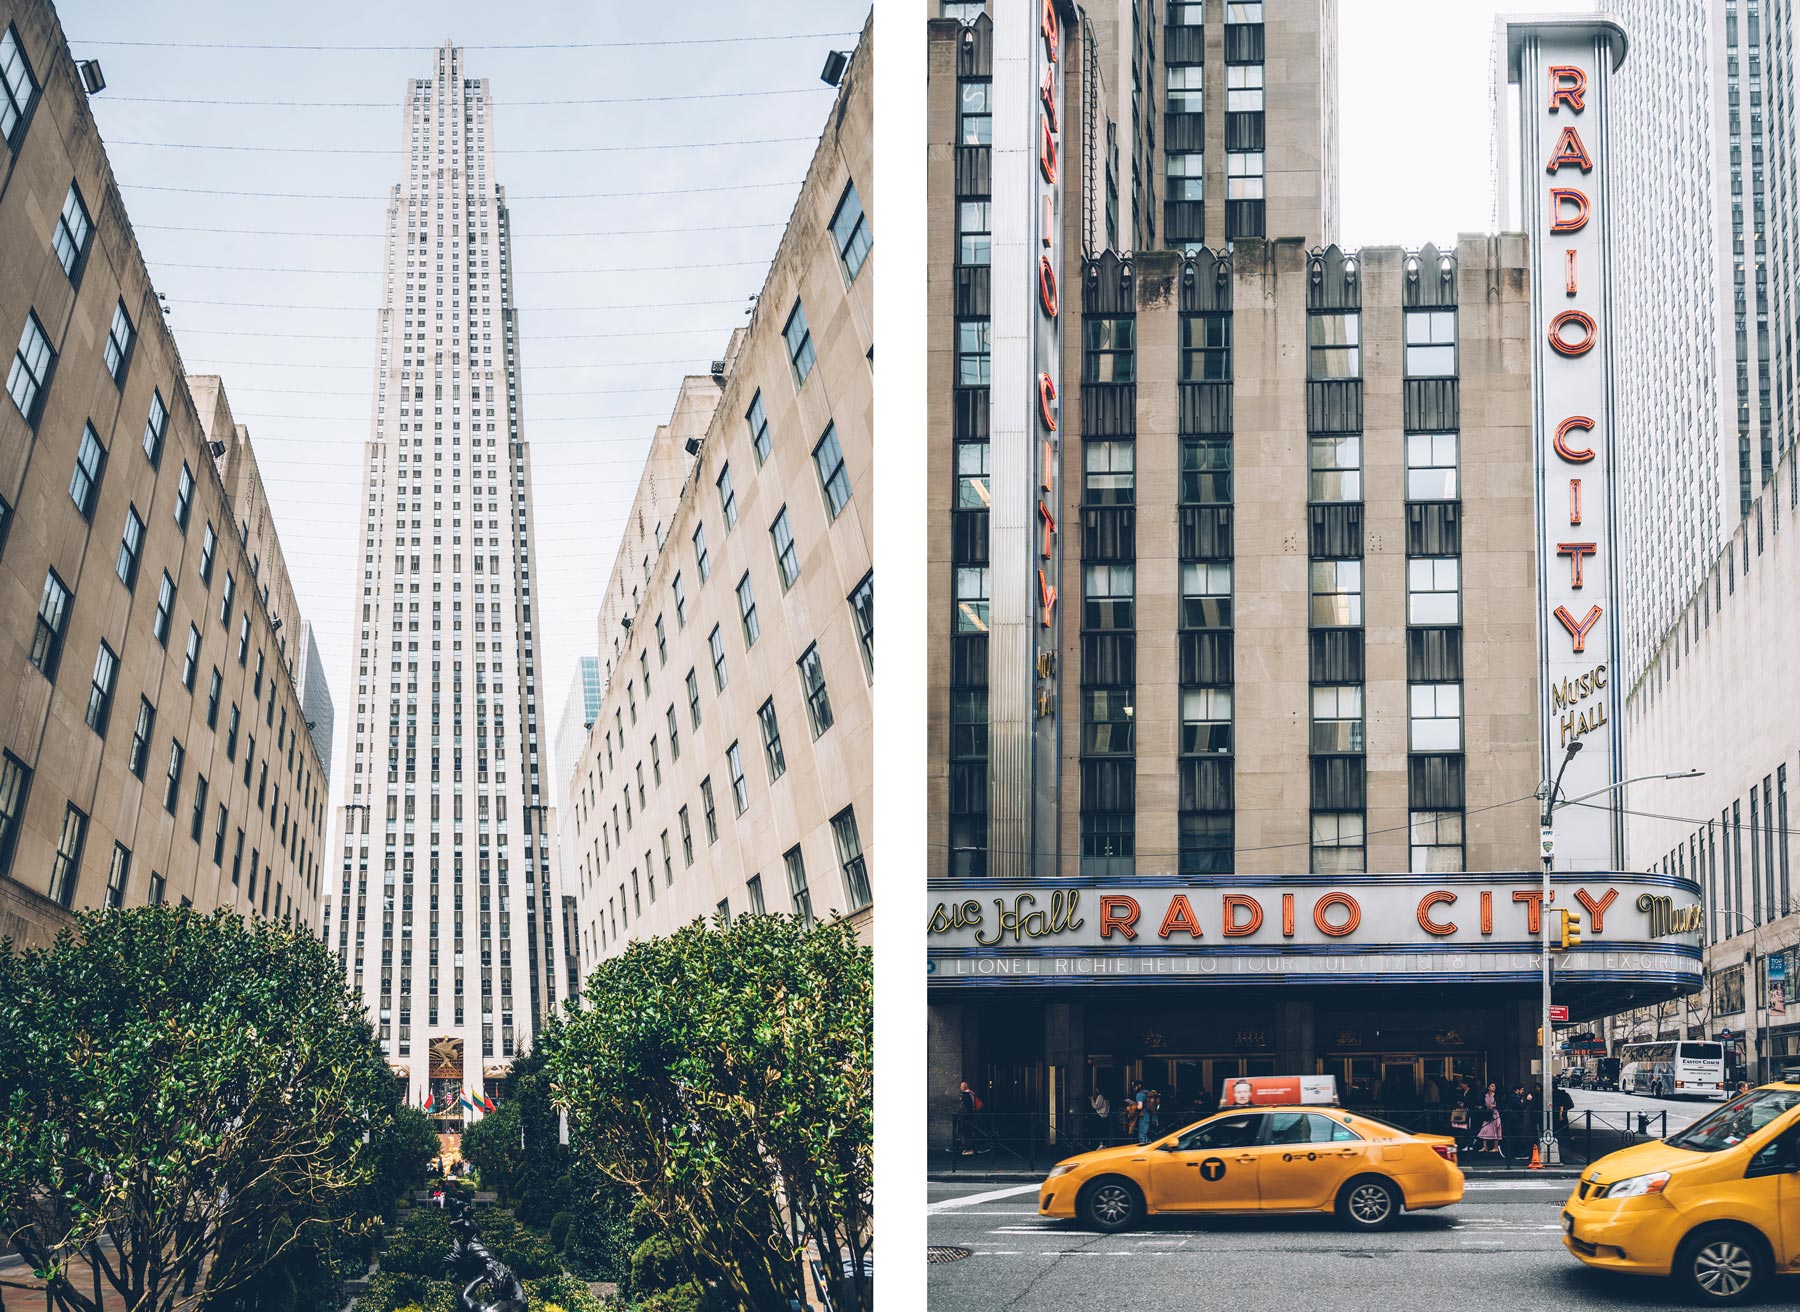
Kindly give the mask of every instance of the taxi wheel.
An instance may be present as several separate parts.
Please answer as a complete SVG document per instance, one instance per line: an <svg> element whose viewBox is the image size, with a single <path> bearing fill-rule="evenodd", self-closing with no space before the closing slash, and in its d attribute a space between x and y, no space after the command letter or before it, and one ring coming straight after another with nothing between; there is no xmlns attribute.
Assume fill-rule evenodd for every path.
<svg viewBox="0 0 1800 1312"><path fill-rule="evenodd" d="M1337 1205L1337 1215L1350 1229L1362 1231L1377 1231L1389 1228L1400 1214L1402 1203L1398 1190L1388 1181L1378 1177L1366 1176L1350 1181L1340 1192Z"/></svg>
<svg viewBox="0 0 1800 1312"><path fill-rule="evenodd" d="M1105 1177L1093 1183L1084 1191L1078 1209L1095 1228L1107 1232L1116 1232L1129 1228L1139 1220L1143 1211L1141 1198L1134 1185L1121 1177Z"/></svg>
<svg viewBox="0 0 1800 1312"><path fill-rule="evenodd" d="M1672 1276L1694 1301L1711 1306L1732 1306L1746 1302L1763 1286L1766 1267L1761 1246L1745 1231L1732 1227L1700 1230L1683 1241L1672 1266Z"/></svg>

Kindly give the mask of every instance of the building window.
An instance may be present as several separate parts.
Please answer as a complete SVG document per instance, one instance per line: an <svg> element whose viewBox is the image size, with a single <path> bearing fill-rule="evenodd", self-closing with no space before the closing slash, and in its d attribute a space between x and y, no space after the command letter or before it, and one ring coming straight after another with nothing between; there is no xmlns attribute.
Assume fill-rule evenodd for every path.
<svg viewBox="0 0 1800 1312"><path fill-rule="evenodd" d="M228 761L235 762L241 722L241 713L239 705L234 702L231 707L228 719L228 730L225 748Z"/></svg>
<svg viewBox="0 0 1800 1312"><path fill-rule="evenodd" d="M1232 627L1233 619L1232 592L1232 566L1231 562L1211 563L1190 563L1182 563L1181 627L1186 630L1223 629Z"/></svg>
<svg viewBox="0 0 1800 1312"><path fill-rule="evenodd" d="M1253 152L1231 152L1227 154L1227 200L1263 200L1265 195L1265 168L1263 151Z"/></svg>
<svg viewBox="0 0 1800 1312"><path fill-rule="evenodd" d="M861 581L847 599L850 607L858 638L867 677L872 683L873 671L873 574L871 570Z"/></svg>
<svg viewBox="0 0 1800 1312"><path fill-rule="evenodd" d="M237 663L242 667L246 664L247 658L248 640L250 632L250 615L248 608L240 619L237 654Z"/></svg>
<svg viewBox="0 0 1800 1312"><path fill-rule="evenodd" d="M191 509L194 486L193 478L188 465L184 462L182 466L178 483L177 496L174 508L174 520L185 534L188 525Z"/></svg>
<svg viewBox="0 0 1800 1312"><path fill-rule="evenodd" d="M1364 816L1355 812L1314 812L1311 818L1311 872L1315 874L1359 873L1363 871L1365 858Z"/></svg>
<svg viewBox="0 0 1800 1312"><path fill-rule="evenodd" d="M784 859L790 893L795 911L802 919L804 925L809 928L816 923L801 849L797 846L784 853Z"/></svg>
<svg viewBox="0 0 1800 1312"><path fill-rule="evenodd" d="M66 807L65 818L54 859L49 888L49 898L66 909L72 907L88 817L71 803Z"/></svg>
<svg viewBox="0 0 1800 1312"><path fill-rule="evenodd" d="M1321 686L1312 688L1312 727L1310 749L1313 754L1359 754L1365 751L1364 712L1363 691L1360 686Z"/></svg>
<svg viewBox="0 0 1800 1312"><path fill-rule="evenodd" d="M1134 381L1135 319L1130 317L1108 318L1091 318L1084 319L1084 383L1125 383Z"/></svg>
<svg viewBox="0 0 1800 1312"><path fill-rule="evenodd" d="M1187 439L1181 442L1181 498L1183 504L1226 504L1232 500L1232 452L1230 439L1197 440Z"/></svg>
<svg viewBox="0 0 1800 1312"><path fill-rule="evenodd" d="M0 755L0 874L10 874L32 773L22 761L9 752Z"/></svg>
<svg viewBox="0 0 1800 1312"><path fill-rule="evenodd" d="M738 516L736 504L734 487L728 463L722 467L716 483L725 529L728 534L737 521Z"/></svg>
<svg viewBox="0 0 1800 1312"><path fill-rule="evenodd" d="M1251 2L1239 3L1234 1L1226 5L1226 23L1231 24L1262 24L1264 6L1260 0L1251 0Z"/></svg>
<svg viewBox="0 0 1800 1312"><path fill-rule="evenodd" d="M957 382L962 387L984 387L990 384L991 347L990 342L990 322L986 319L965 319L957 322Z"/></svg>
<svg viewBox="0 0 1800 1312"><path fill-rule="evenodd" d="M117 304L110 326L105 352L105 358L108 371L116 384L122 385L135 339L135 331L121 299Z"/></svg>
<svg viewBox="0 0 1800 1312"><path fill-rule="evenodd" d="M992 83L987 80L965 80L959 83L960 93L958 144L964 146L990 146L992 142Z"/></svg>
<svg viewBox="0 0 1800 1312"><path fill-rule="evenodd" d="M786 510L784 505L777 515L769 530L783 591L787 591L798 578L799 570L797 551Z"/></svg>
<svg viewBox="0 0 1800 1312"><path fill-rule="evenodd" d="M41 414L41 404L55 358L45 334L35 314L30 312L27 318L9 375L8 390L16 406L28 425L34 429Z"/></svg>
<svg viewBox="0 0 1800 1312"><path fill-rule="evenodd" d="M1135 567L1131 564L1089 564L1083 570L1084 587L1083 630L1088 631L1128 631L1134 629L1134 589Z"/></svg>
<svg viewBox="0 0 1800 1312"><path fill-rule="evenodd" d="M1182 352L1182 382L1230 381L1232 377L1232 319L1229 313L1185 315L1181 320Z"/></svg>
<svg viewBox="0 0 1800 1312"><path fill-rule="evenodd" d="M131 774L142 780L145 772L156 715L155 707L145 698L141 696L128 759L128 768Z"/></svg>
<svg viewBox="0 0 1800 1312"><path fill-rule="evenodd" d="M23 128L34 106L38 86L20 45L15 28L9 24L0 40L0 117L0 134L16 153L23 134Z"/></svg>
<svg viewBox="0 0 1800 1312"><path fill-rule="evenodd" d="M213 525L209 519L205 526L201 556L199 562L199 575L204 585L210 586L217 539Z"/></svg>
<svg viewBox="0 0 1800 1312"><path fill-rule="evenodd" d="M1409 817L1410 845L1410 870L1414 873L1461 873L1464 868L1464 818L1460 812L1412 811Z"/></svg>
<svg viewBox="0 0 1800 1312"><path fill-rule="evenodd" d="M709 776L703 778L700 785L703 802L703 814L706 825L709 845L718 842L718 830L716 820L716 811L712 786Z"/></svg>
<svg viewBox="0 0 1800 1312"><path fill-rule="evenodd" d="M834 722L821 658L816 642L808 647L797 664L813 736L815 740L831 727Z"/></svg>
<svg viewBox="0 0 1800 1312"><path fill-rule="evenodd" d="M1204 22L1203 15L1205 5L1198 0L1171 0L1167 8L1167 23L1171 26L1187 26L1202 27Z"/></svg>
<svg viewBox="0 0 1800 1312"><path fill-rule="evenodd" d="M155 389L145 428L142 443L145 454L153 468L158 468L168 422L168 412L159 391Z"/></svg>
<svg viewBox="0 0 1800 1312"><path fill-rule="evenodd" d="M1084 457L1086 478L1084 492L1085 504L1096 506L1115 505L1132 505L1135 497L1135 444L1130 441L1087 441L1085 445Z"/></svg>
<svg viewBox="0 0 1800 1312"><path fill-rule="evenodd" d="M1166 69L1166 112L1170 114L1202 114L1204 109L1203 82L1203 66L1199 64L1169 65Z"/></svg>
<svg viewBox="0 0 1800 1312"><path fill-rule="evenodd" d="M860 840L853 809L848 807L833 817L831 823L840 869L844 877L849 911L854 912L872 904L872 893L866 858Z"/></svg>
<svg viewBox="0 0 1800 1312"><path fill-rule="evenodd" d="M745 644L747 651L753 647L760 634L760 629L750 575L747 569L740 579L736 592Z"/></svg>
<svg viewBox="0 0 1800 1312"><path fill-rule="evenodd" d="M950 755L953 760L986 760L988 756L988 736L989 726L987 693L985 689L952 689L950 696Z"/></svg>
<svg viewBox="0 0 1800 1312"><path fill-rule="evenodd" d="M702 586L710 576L710 560L705 537L703 525L698 525L692 536L692 542L695 554L698 575Z"/></svg>
<svg viewBox="0 0 1800 1312"><path fill-rule="evenodd" d="M150 877L146 905L154 906L163 905L165 898L166 880L163 876L153 871Z"/></svg>
<svg viewBox="0 0 1800 1312"><path fill-rule="evenodd" d="M234 604L235 586L235 577L227 570L223 584L219 617L221 625L229 629L231 612Z"/></svg>
<svg viewBox="0 0 1800 1312"><path fill-rule="evenodd" d="M872 246L872 238L864 210L853 181L846 184L846 187L830 225L837 251L847 282L853 283Z"/></svg>
<svg viewBox="0 0 1800 1312"><path fill-rule="evenodd" d="M954 579L955 631L959 633L986 633L989 629L988 570L983 567L962 566L955 569Z"/></svg>
<svg viewBox="0 0 1800 1312"><path fill-rule="evenodd" d="M1360 560L1313 561L1310 566L1311 602L1311 624L1316 627L1360 626L1363 622L1362 564Z"/></svg>
<svg viewBox="0 0 1800 1312"><path fill-rule="evenodd" d="M686 676L686 684L692 727L697 730L700 726L700 713L698 684L695 670L690 668ZM722 653L717 654L722 664Z"/></svg>
<svg viewBox="0 0 1800 1312"><path fill-rule="evenodd" d="M54 571L50 569L47 573L37 615L34 635L29 654L30 662L54 683L68 622L68 613L72 595Z"/></svg>
<svg viewBox="0 0 1800 1312"><path fill-rule="evenodd" d="M1459 576L1461 563L1455 558L1417 558L1408 560L1408 623L1414 625L1454 625L1460 622Z"/></svg>
<svg viewBox="0 0 1800 1312"><path fill-rule="evenodd" d="M186 646L182 678L182 684L190 693L194 691L198 665L201 639L198 628L190 623L190 631Z"/></svg>
<svg viewBox="0 0 1800 1312"><path fill-rule="evenodd" d="M72 283L78 282L80 267L85 259L92 230L91 220L77 186L72 182L58 219L53 238L53 245L60 264Z"/></svg>
<svg viewBox="0 0 1800 1312"><path fill-rule="evenodd" d="M109 872L104 904L107 909L117 909L123 905L131 857L130 851L121 844L116 842Z"/></svg>
<svg viewBox="0 0 1800 1312"><path fill-rule="evenodd" d="M106 452L90 423L85 425L69 488L70 497L82 517L91 522L106 461Z"/></svg>
<svg viewBox="0 0 1800 1312"><path fill-rule="evenodd" d="M190 828L191 841L198 842L203 828L205 807L209 788L208 780L204 774L197 774Z"/></svg>
<svg viewBox="0 0 1800 1312"><path fill-rule="evenodd" d="M678 571L673 577L671 587L678 620L678 628L685 628L686 617L686 606L685 591L681 575Z"/></svg>
<svg viewBox="0 0 1800 1312"><path fill-rule="evenodd" d="M804 384L815 363L815 353L803 305L797 299L783 330L783 334L797 386Z"/></svg>
<svg viewBox="0 0 1800 1312"><path fill-rule="evenodd" d="M1458 434L1452 433L1419 433L1406 435L1407 465L1407 499L1417 501L1440 500L1455 500L1458 496Z"/></svg>
<svg viewBox="0 0 1800 1312"><path fill-rule="evenodd" d="M1447 377L1456 375L1456 311L1452 309L1407 310L1405 317L1406 348L1405 357L1405 374L1410 377Z"/></svg>
<svg viewBox="0 0 1800 1312"><path fill-rule="evenodd" d="M1129 687L1087 688L1082 690L1083 714L1082 754L1087 756L1130 755L1134 750L1134 690Z"/></svg>
<svg viewBox="0 0 1800 1312"><path fill-rule="evenodd" d="M1315 380L1360 379L1360 314L1356 312L1340 313L1309 314L1308 319L1309 378Z"/></svg>
<svg viewBox="0 0 1800 1312"><path fill-rule="evenodd" d="M959 265L966 267L984 267L991 265L991 202L982 200L961 200L959 204Z"/></svg>
<svg viewBox="0 0 1800 1312"><path fill-rule="evenodd" d="M1362 499L1361 476L1361 436L1314 437L1309 440L1309 456L1310 470L1309 497L1313 503L1358 501Z"/></svg>
<svg viewBox="0 0 1800 1312"><path fill-rule="evenodd" d="M684 806L678 809L678 820L680 835L684 853L684 862L686 867L691 867L694 860L692 833L688 808Z"/></svg>
<svg viewBox="0 0 1800 1312"><path fill-rule="evenodd" d="M1183 755L1230 754L1233 749L1233 694L1230 688L1190 688L1181 691L1181 750Z"/></svg>
<svg viewBox="0 0 1800 1312"><path fill-rule="evenodd" d="M735 813L741 816L746 810L749 802L746 781L742 765L739 743L735 740L727 749L727 756Z"/></svg>
<svg viewBox="0 0 1800 1312"><path fill-rule="evenodd" d="M1166 198L1171 201L1197 202L1204 200L1204 154L1200 152L1172 152L1168 153L1166 160ZM1186 70L1170 68L1171 74Z"/></svg>
<svg viewBox="0 0 1800 1312"><path fill-rule="evenodd" d="M128 511L116 564L117 575L129 591L134 590L136 576L141 559L145 526L134 505L130 505Z"/></svg>
<svg viewBox="0 0 1800 1312"><path fill-rule="evenodd" d="M1227 88L1226 108L1228 112L1255 112L1264 110L1264 67L1260 64L1236 64L1226 66Z"/></svg>
<svg viewBox="0 0 1800 1312"><path fill-rule="evenodd" d="M715 625L709 635L709 644L716 691L723 691L726 686L727 678L721 626ZM691 706L697 704L697 699L690 697Z"/></svg>
<svg viewBox="0 0 1800 1312"><path fill-rule="evenodd" d="M172 609L176 598L176 586L166 570L162 576L156 610L153 619L153 634L159 643L166 648L171 624Z"/></svg>
<svg viewBox="0 0 1800 1312"><path fill-rule="evenodd" d="M108 725L117 673L117 656L103 640L98 648L86 712L86 723L104 739Z"/></svg>
<svg viewBox="0 0 1800 1312"><path fill-rule="evenodd" d="M206 720L209 729L216 727L221 697L222 681L219 669L215 666L212 671L210 679Z"/></svg>
<svg viewBox="0 0 1800 1312"><path fill-rule="evenodd" d="M1135 852L1135 816L1129 812L1105 811L1083 812L1080 819L1082 856L1085 860L1096 863L1095 871L1106 873L1106 863L1117 861L1128 871Z"/></svg>
<svg viewBox="0 0 1800 1312"><path fill-rule="evenodd" d="M759 389L753 397L745 416L751 437L755 460L759 467L767 460L771 447L770 430L760 391Z"/></svg>
<svg viewBox="0 0 1800 1312"><path fill-rule="evenodd" d="M827 508L829 518L834 521L851 498L851 487L847 476L844 457L835 430L835 423L829 423L813 451L813 460Z"/></svg>
<svg viewBox="0 0 1800 1312"><path fill-rule="evenodd" d="M767 915L760 875L752 875L746 882L747 899L751 915Z"/></svg>
<svg viewBox="0 0 1800 1312"><path fill-rule="evenodd" d="M1415 684L1410 687L1410 747L1413 752L1454 752L1462 749L1461 685L1453 683L1437 684Z"/></svg>
<svg viewBox="0 0 1800 1312"><path fill-rule="evenodd" d="M989 444L982 442L966 442L956 444L957 478L956 510L987 510L991 503L988 481L989 467Z"/></svg>
<svg viewBox="0 0 1800 1312"><path fill-rule="evenodd" d="M771 783L781 778L786 768L785 757L776 712L772 697L761 705L758 712L760 726L765 752L765 757Z"/></svg>

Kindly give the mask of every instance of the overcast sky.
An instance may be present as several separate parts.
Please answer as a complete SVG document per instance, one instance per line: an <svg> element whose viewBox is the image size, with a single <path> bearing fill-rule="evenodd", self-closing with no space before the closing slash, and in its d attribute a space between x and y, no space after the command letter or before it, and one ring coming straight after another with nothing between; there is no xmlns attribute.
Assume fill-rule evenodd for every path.
<svg viewBox="0 0 1800 1312"><path fill-rule="evenodd" d="M718 356L765 273L835 93L818 78L827 51L852 45L869 0L823 0L778 6L687 0L677 4L323 3L284 7L229 0L63 0L59 9L76 58L100 58L109 86L92 104L155 284L174 308L170 321L189 373L221 373L237 419L250 428L304 612L316 626L336 706L339 763L353 713L352 613L359 573L356 509L369 422L385 189L401 177L401 100L407 79L430 73L430 47L448 38L463 44L468 75L489 78L495 104L496 180L506 187L514 225L526 437L533 451L546 758L578 655L594 650L596 614L652 430L667 418L681 378ZM390 50L216 49L204 44L408 46ZM798 39L704 44L627 44L815 33ZM571 193L636 193L597 199L549 199ZM622 273L620 266L684 266Z"/></svg>

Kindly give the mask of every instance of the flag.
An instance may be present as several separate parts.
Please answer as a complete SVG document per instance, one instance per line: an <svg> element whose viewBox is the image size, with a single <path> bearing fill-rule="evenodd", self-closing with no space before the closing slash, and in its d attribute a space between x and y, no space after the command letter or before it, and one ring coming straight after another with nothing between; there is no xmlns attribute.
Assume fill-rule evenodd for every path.
<svg viewBox="0 0 1800 1312"><path fill-rule="evenodd" d="M428 1113L434 1109L435 1105L435 1092L428 1091L423 1104L423 1110Z"/></svg>
<svg viewBox="0 0 1800 1312"><path fill-rule="evenodd" d="M483 1093L479 1095L482 1104L485 1111L490 1112L494 1111L496 1105L492 1099Z"/></svg>
<svg viewBox="0 0 1800 1312"><path fill-rule="evenodd" d="M469 1091L465 1088L460 1097L459 1102L465 1113L472 1114L474 1110L474 1102L470 1096Z"/></svg>

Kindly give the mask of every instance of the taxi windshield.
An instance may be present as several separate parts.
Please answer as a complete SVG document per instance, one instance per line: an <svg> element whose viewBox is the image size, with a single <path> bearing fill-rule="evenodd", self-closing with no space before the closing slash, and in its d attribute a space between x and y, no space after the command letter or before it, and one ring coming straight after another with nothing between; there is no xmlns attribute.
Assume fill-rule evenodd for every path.
<svg viewBox="0 0 1800 1312"><path fill-rule="evenodd" d="M1690 1126L1667 1137L1664 1142L1672 1146L1699 1152L1718 1152L1735 1146L1796 1106L1800 1104L1800 1089L1770 1088L1748 1092L1732 1100Z"/></svg>

